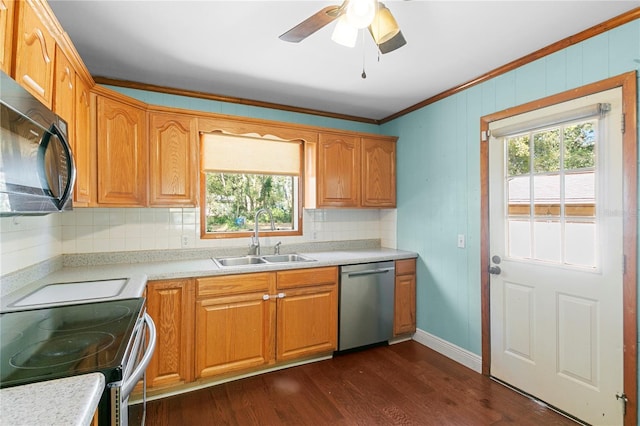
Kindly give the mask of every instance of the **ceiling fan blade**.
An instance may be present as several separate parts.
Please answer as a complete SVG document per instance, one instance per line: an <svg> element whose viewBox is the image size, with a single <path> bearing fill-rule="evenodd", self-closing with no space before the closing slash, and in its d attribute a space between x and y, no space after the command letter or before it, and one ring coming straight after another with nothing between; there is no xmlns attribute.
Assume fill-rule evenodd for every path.
<svg viewBox="0 0 640 426"><path fill-rule="evenodd" d="M379 49L382 54L385 54L395 50L405 45L406 41L400 30L396 35L387 41L382 43L378 45Z"/></svg>
<svg viewBox="0 0 640 426"><path fill-rule="evenodd" d="M326 7L300 23L286 32L279 36L280 40L298 43L333 21L341 15L344 11L344 3L340 6L335 5Z"/></svg>

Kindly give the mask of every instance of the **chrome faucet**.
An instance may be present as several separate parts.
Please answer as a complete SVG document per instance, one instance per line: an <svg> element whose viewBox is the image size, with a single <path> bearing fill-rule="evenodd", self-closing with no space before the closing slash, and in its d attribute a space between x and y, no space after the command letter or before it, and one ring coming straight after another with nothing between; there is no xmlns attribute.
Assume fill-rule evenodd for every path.
<svg viewBox="0 0 640 426"><path fill-rule="evenodd" d="M260 255L259 229L258 217L262 213L266 213L269 215L271 226L271 231L275 230L275 226L273 216L270 210L264 209L260 209L255 213L254 224L254 234L251 239L251 243L249 247L249 255Z"/></svg>

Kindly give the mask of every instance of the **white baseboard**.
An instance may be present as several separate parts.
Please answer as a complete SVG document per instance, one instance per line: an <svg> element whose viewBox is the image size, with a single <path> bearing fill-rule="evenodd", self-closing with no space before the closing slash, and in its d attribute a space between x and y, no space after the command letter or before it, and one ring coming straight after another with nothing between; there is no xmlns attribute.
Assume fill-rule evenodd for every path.
<svg viewBox="0 0 640 426"><path fill-rule="evenodd" d="M431 334L418 328L413 336L413 340L471 369L479 373L482 373L482 357Z"/></svg>

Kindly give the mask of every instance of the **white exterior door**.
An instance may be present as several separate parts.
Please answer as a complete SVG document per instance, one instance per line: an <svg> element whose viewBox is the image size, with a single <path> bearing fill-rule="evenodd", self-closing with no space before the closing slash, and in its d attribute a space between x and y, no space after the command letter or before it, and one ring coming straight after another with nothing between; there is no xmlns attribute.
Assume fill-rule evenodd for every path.
<svg viewBox="0 0 640 426"><path fill-rule="evenodd" d="M615 395L623 392L623 244L622 221L623 203L622 178L621 89L607 91L491 123L489 144L490 248L492 271L490 283L491 375L582 420L595 425L615 425L623 423L624 404ZM604 111L600 114L590 113L597 109Z"/></svg>

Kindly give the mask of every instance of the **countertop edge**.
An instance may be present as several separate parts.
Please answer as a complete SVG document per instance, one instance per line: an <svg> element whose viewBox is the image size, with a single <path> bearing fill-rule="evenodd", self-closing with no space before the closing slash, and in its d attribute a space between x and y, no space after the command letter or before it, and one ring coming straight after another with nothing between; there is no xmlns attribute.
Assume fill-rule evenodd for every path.
<svg viewBox="0 0 640 426"><path fill-rule="evenodd" d="M18 386L0 390L0 424L23 425L48 424L87 425L91 423L105 386L105 377L100 372Z"/></svg>

